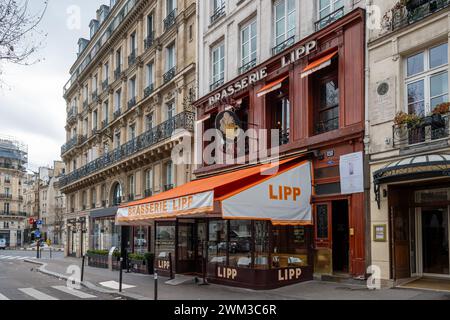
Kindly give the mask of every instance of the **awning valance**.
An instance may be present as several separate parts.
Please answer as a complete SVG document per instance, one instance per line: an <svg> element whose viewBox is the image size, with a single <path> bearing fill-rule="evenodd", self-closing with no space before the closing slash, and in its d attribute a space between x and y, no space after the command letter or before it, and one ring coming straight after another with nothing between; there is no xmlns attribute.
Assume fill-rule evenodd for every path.
<svg viewBox="0 0 450 320"><path fill-rule="evenodd" d="M311 207L312 181L310 161L299 162L298 158L291 158L272 164L259 165L250 168L190 182L179 187L142 200L131 203L118 209L115 222L120 225L146 225L151 223L156 219L167 219L180 217L220 213L223 218L231 219L270 220L275 224L312 224Z"/></svg>
<svg viewBox="0 0 450 320"><path fill-rule="evenodd" d="M257 92L257 96L260 97L261 97L282 87L282 83L288 78L288 76L284 76L286 77L281 78L266 85L261 89Z"/></svg>
<svg viewBox="0 0 450 320"><path fill-rule="evenodd" d="M334 51L334 52L316 60L310 63L303 71L301 75L302 78L304 78L315 72L320 70L331 65L332 60L338 53L338 51Z"/></svg>

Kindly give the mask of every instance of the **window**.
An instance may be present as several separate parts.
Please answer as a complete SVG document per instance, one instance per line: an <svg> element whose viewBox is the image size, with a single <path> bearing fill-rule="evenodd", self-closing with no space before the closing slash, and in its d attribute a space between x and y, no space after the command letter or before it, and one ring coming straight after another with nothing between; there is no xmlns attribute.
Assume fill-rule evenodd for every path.
<svg viewBox="0 0 450 320"><path fill-rule="evenodd" d="M134 175L130 175L128 179L129 187L129 201L134 200L135 190L135 182Z"/></svg>
<svg viewBox="0 0 450 320"><path fill-rule="evenodd" d="M115 145L115 149L119 148L120 146L120 139L121 137L120 132L119 132L115 134L115 138L114 141Z"/></svg>
<svg viewBox="0 0 450 320"><path fill-rule="evenodd" d="M121 107L121 91L120 89L116 91L115 98L115 111L120 111Z"/></svg>
<svg viewBox="0 0 450 320"><path fill-rule="evenodd" d="M147 196L151 195L146 193L150 193L153 188L153 170L151 169L149 169L145 171L145 184L146 196Z"/></svg>
<svg viewBox="0 0 450 320"><path fill-rule="evenodd" d="M10 194L10 188L9 187L5 187L4 190L6 196L8 197Z"/></svg>
<svg viewBox="0 0 450 320"><path fill-rule="evenodd" d="M213 2L213 12L216 12L225 6L225 0L215 0L211 1Z"/></svg>
<svg viewBox="0 0 450 320"><path fill-rule="evenodd" d="M130 37L130 54L135 54L136 52L136 32L133 32Z"/></svg>
<svg viewBox="0 0 450 320"><path fill-rule="evenodd" d="M289 143L290 139L290 126L291 104L289 98L289 81L284 81L280 89L267 94L266 103L270 107L269 114L270 124L270 128L278 130L279 134L279 145L283 145Z"/></svg>
<svg viewBox="0 0 450 320"><path fill-rule="evenodd" d="M154 76L153 69L154 71L153 64L154 63L149 63L148 65L147 63L146 79L147 83L147 87L151 87L153 84L154 80Z"/></svg>
<svg viewBox="0 0 450 320"><path fill-rule="evenodd" d="M148 237L148 227L139 226L134 228L134 249L136 254L145 254L148 250L148 245L147 241Z"/></svg>
<svg viewBox="0 0 450 320"><path fill-rule="evenodd" d="M147 16L147 37L151 37L153 34L154 26L154 22L153 13Z"/></svg>
<svg viewBox="0 0 450 320"><path fill-rule="evenodd" d="M227 255L228 239L227 220L218 220L216 221L210 221L209 225L209 229L208 258L210 263L224 264L225 266L227 263Z"/></svg>
<svg viewBox="0 0 450 320"><path fill-rule="evenodd" d="M279 0L274 3L274 14L275 22L274 20L275 41L275 45L277 46L295 36L296 20L296 9L295 0Z"/></svg>
<svg viewBox="0 0 450 320"><path fill-rule="evenodd" d="M327 16L336 11L344 6L344 0L319 0L319 19L322 19Z"/></svg>
<svg viewBox="0 0 450 320"><path fill-rule="evenodd" d="M257 53L257 29L256 20L254 20L242 28L241 33L241 66L245 66L255 61L256 63Z"/></svg>
<svg viewBox="0 0 450 320"><path fill-rule="evenodd" d="M93 78L92 88L93 92L96 92L97 90L98 81L98 77L96 74Z"/></svg>
<svg viewBox="0 0 450 320"><path fill-rule="evenodd" d="M87 84L84 86L83 93L84 102L87 103L89 99L88 94L88 84Z"/></svg>
<svg viewBox="0 0 450 320"><path fill-rule="evenodd" d="M166 173L165 171L166 177L166 190L172 189L174 184L173 179L173 165L172 161L170 161L166 163Z"/></svg>
<svg viewBox="0 0 450 320"><path fill-rule="evenodd" d="M270 249L269 236L269 224L265 221L254 221L254 233L255 243L254 256L255 254L254 268L259 269L269 269L269 253Z"/></svg>
<svg viewBox="0 0 450 320"><path fill-rule="evenodd" d="M160 260L168 260L170 254L171 254L172 262L175 261L175 250L176 230L176 226L172 223L157 222L155 229L155 259Z"/></svg>
<svg viewBox="0 0 450 320"><path fill-rule="evenodd" d="M166 71L169 71L175 67L175 44L172 44L168 46L166 50Z"/></svg>
<svg viewBox="0 0 450 320"><path fill-rule="evenodd" d="M91 191L92 207L93 208L95 208L97 201L97 195L96 190L94 187Z"/></svg>
<svg viewBox="0 0 450 320"><path fill-rule="evenodd" d="M103 118L106 124L110 121L108 121L109 119L109 108L108 101L104 101L103 106L103 113L104 117Z"/></svg>
<svg viewBox="0 0 450 320"><path fill-rule="evenodd" d="M338 67L337 58L334 58L330 66L315 73L312 81L314 88L314 125L315 123L314 133L319 134L339 129L339 114L340 110L339 105L339 94L338 71Z"/></svg>
<svg viewBox="0 0 450 320"><path fill-rule="evenodd" d="M8 203L4 203L4 212L5 214L9 214L10 210L10 204Z"/></svg>
<svg viewBox="0 0 450 320"><path fill-rule="evenodd" d="M229 232L229 266L232 266L240 268L251 268L252 234L252 221L230 221Z"/></svg>
<svg viewBox="0 0 450 320"><path fill-rule="evenodd" d="M301 267L309 265L308 256L308 251L310 239L310 230L302 226L273 226L273 242L272 263L272 267L275 268Z"/></svg>
<svg viewBox="0 0 450 320"><path fill-rule="evenodd" d="M134 124L130 126L129 129L129 134L130 140L134 140L136 137L136 127Z"/></svg>
<svg viewBox="0 0 450 320"><path fill-rule="evenodd" d="M134 77L130 79L129 84L129 96L130 100L135 98L136 96L136 77Z"/></svg>
<svg viewBox="0 0 450 320"><path fill-rule="evenodd" d="M104 70L103 77L104 81L106 81L107 82L109 78L109 64L107 61L104 65L103 72Z"/></svg>
<svg viewBox="0 0 450 320"><path fill-rule="evenodd" d="M153 112L149 113L146 117L146 131L147 131L151 130L154 126L154 123Z"/></svg>
<svg viewBox="0 0 450 320"><path fill-rule="evenodd" d="M120 183L117 183L114 188L113 195L113 205L116 206L121 204L122 200L123 193L122 192L122 185L121 187Z"/></svg>
<svg viewBox="0 0 450 320"><path fill-rule="evenodd" d="M174 117L175 115L175 103L173 102L168 102L166 106L166 119L168 120Z"/></svg>
<svg viewBox="0 0 450 320"><path fill-rule="evenodd" d="M212 53L212 76L211 83L214 84L223 83L224 79L225 57L225 48L223 43L213 48Z"/></svg>
<svg viewBox="0 0 450 320"><path fill-rule="evenodd" d="M176 0L166 0L166 16L170 14L172 11L176 9Z"/></svg>
<svg viewBox="0 0 450 320"><path fill-rule="evenodd" d="M424 116L432 111L439 104L448 101L448 44L447 43L437 46L411 56L406 59L406 98L407 112L411 114L415 114L420 116Z"/></svg>
<svg viewBox="0 0 450 320"><path fill-rule="evenodd" d="M118 49L116 52L116 70L120 70L121 69L122 61L121 49Z"/></svg>
<svg viewBox="0 0 450 320"><path fill-rule="evenodd" d="M88 118L85 118L83 122L83 135L86 136L88 131Z"/></svg>
<svg viewBox="0 0 450 320"><path fill-rule="evenodd" d="M98 129L97 128L98 117L98 113L96 109L93 113L92 128L94 130Z"/></svg>

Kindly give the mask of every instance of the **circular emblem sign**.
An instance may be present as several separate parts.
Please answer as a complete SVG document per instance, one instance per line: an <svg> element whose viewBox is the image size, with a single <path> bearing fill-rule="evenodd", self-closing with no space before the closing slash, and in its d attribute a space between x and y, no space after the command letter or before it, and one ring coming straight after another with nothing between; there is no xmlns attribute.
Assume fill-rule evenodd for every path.
<svg viewBox="0 0 450 320"><path fill-rule="evenodd" d="M377 91L380 96L382 96L386 95L389 91L389 84L385 82L382 83L378 86Z"/></svg>
<svg viewBox="0 0 450 320"><path fill-rule="evenodd" d="M215 123L216 129L220 131L223 135L226 140L233 140L238 137L241 127L241 123L239 119L236 114L231 110L221 112L217 115Z"/></svg>

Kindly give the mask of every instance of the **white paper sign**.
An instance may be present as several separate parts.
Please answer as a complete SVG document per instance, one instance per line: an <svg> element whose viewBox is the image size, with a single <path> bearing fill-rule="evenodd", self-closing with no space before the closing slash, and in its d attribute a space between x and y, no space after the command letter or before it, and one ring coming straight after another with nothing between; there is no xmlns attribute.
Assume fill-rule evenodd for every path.
<svg viewBox="0 0 450 320"><path fill-rule="evenodd" d="M356 153L348 154L340 157L340 171L341 193L344 194L349 194L360 193L364 192L364 185L363 162L363 152L358 152Z"/></svg>

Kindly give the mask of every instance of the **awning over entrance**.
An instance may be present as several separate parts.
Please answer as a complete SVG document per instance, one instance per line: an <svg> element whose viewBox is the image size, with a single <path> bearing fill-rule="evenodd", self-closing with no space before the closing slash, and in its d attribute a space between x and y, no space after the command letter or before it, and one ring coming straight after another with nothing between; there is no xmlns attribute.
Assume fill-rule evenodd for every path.
<svg viewBox="0 0 450 320"><path fill-rule="evenodd" d="M384 183L398 182L412 180L423 179L437 177L450 177L450 155L445 155L438 154L434 155L430 155L416 156L393 162L374 173L374 181L376 200L380 207L380 185Z"/></svg>
<svg viewBox="0 0 450 320"><path fill-rule="evenodd" d="M117 207L101 208L103 209L94 210L89 213L90 218L99 218L112 217L116 214L118 207L116 206Z"/></svg>
<svg viewBox="0 0 450 320"><path fill-rule="evenodd" d="M311 207L312 185L311 163L307 161L300 162L298 158L292 158L272 164L259 165L254 167L212 177L193 181L179 187L142 200L136 201L118 209L115 222L120 225L143 225L150 224L156 219L167 219L181 217L210 214L221 214L223 218L230 219L263 220L270 220L275 224L305 225L312 224Z"/></svg>
<svg viewBox="0 0 450 320"><path fill-rule="evenodd" d="M316 60L310 63L303 71L301 75L302 78L304 78L315 72L320 70L331 65L331 62L334 57L338 54L338 51L336 51Z"/></svg>
<svg viewBox="0 0 450 320"><path fill-rule="evenodd" d="M289 77L287 76L272 82L268 84L258 91L257 94L258 97L261 97L282 87L282 83Z"/></svg>

